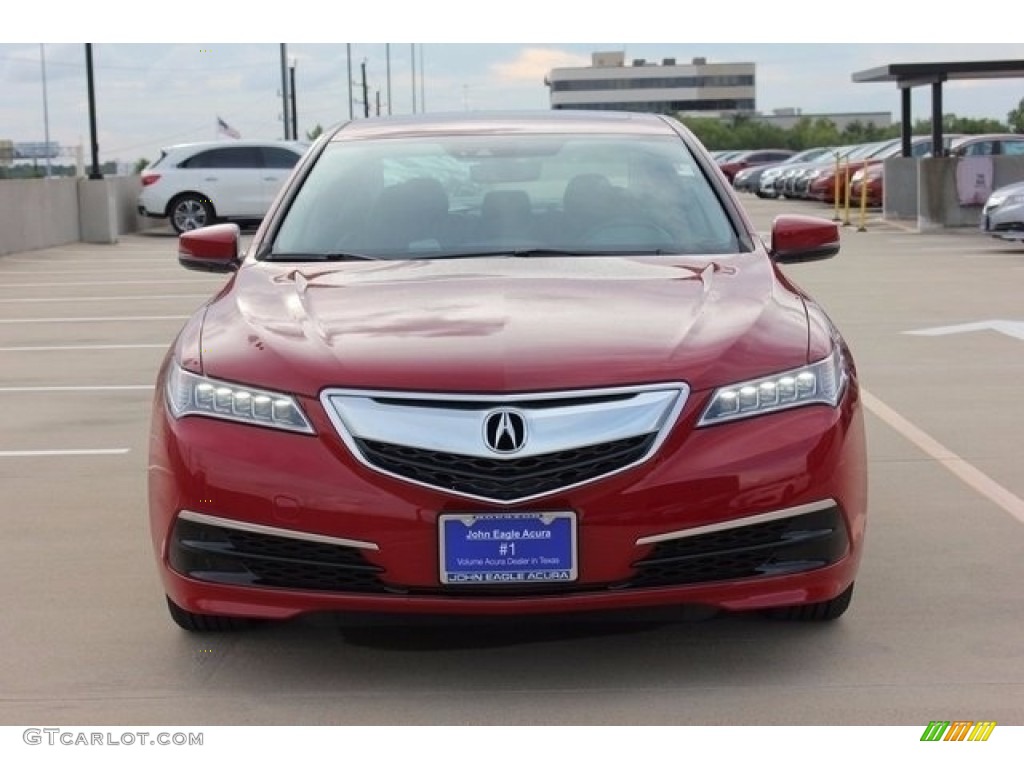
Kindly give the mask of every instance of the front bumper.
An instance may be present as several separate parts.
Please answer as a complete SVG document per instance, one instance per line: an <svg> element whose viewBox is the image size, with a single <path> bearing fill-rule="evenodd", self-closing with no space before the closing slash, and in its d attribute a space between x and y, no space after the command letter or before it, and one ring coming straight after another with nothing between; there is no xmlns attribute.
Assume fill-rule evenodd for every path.
<svg viewBox="0 0 1024 768"><path fill-rule="evenodd" d="M1016 204L1008 205L1004 204L991 207L986 206L983 210L979 224L980 230L997 238L1012 241L1024 241L1024 204Z"/></svg>
<svg viewBox="0 0 1024 768"><path fill-rule="evenodd" d="M621 474L536 500L507 507L462 499L383 475L355 461L314 399L302 404L319 434L307 436L196 417L173 419L158 394L154 409L149 484L152 536L166 592L176 604L194 613L282 619L313 611L400 614L471 615L541 614L686 605L742 610L821 602L837 596L852 583L861 557L866 505L864 433L857 389L851 382L838 409L810 406L709 428L692 429L705 398L693 397L660 451L647 462ZM438 518L442 513L572 510L578 521L578 578L570 583L518 585L442 585L439 576Z"/></svg>

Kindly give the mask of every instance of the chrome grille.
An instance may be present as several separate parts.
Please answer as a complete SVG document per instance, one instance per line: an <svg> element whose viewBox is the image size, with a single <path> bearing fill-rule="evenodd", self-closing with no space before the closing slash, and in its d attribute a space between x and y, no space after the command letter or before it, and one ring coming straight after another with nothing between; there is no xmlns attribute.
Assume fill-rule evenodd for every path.
<svg viewBox="0 0 1024 768"><path fill-rule="evenodd" d="M683 407L689 391L684 383L559 392L500 395L475 395L349 390L328 390L320 397L341 438L360 462L377 471L421 485L472 498L505 503L523 501L554 493L625 470L650 458L656 452ZM495 445L496 428L504 443Z"/></svg>

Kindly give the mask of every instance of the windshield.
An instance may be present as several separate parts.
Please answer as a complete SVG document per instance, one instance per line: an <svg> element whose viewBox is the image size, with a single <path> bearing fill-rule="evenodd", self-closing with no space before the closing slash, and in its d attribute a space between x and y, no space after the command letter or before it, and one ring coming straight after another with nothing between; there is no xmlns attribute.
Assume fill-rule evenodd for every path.
<svg viewBox="0 0 1024 768"><path fill-rule="evenodd" d="M272 259L363 258L435 258L481 255L574 255L691 253L733 253L741 249L730 219L684 143L676 137L530 135L463 135L345 141L329 143L306 178L280 226L266 258Z"/></svg>

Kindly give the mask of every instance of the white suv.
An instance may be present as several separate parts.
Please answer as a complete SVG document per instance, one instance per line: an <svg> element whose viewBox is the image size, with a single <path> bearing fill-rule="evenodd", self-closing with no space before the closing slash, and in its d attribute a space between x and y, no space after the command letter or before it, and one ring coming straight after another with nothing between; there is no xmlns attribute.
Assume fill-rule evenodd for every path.
<svg viewBox="0 0 1024 768"><path fill-rule="evenodd" d="M171 225L178 233L203 227L222 219L245 221L259 221L265 215L277 193L309 145L300 142L280 141L261 142L233 140L175 145L162 149L160 158L141 173L143 188L138 199L139 214L155 218L169 218Z"/></svg>

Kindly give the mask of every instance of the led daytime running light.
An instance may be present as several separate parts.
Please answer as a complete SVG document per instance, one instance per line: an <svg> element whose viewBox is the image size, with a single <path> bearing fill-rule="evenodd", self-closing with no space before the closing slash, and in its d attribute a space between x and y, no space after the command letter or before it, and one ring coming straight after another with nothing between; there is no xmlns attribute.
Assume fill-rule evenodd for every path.
<svg viewBox="0 0 1024 768"><path fill-rule="evenodd" d="M803 368L776 375L739 383L717 389L697 426L705 426L816 403L837 406L847 379L840 352L836 350L829 357Z"/></svg>
<svg viewBox="0 0 1024 768"><path fill-rule="evenodd" d="M200 415L306 433L314 433L312 428L296 401L291 396L209 379L176 367L168 376L167 387L167 399L173 414L178 418L190 415Z"/></svg>

